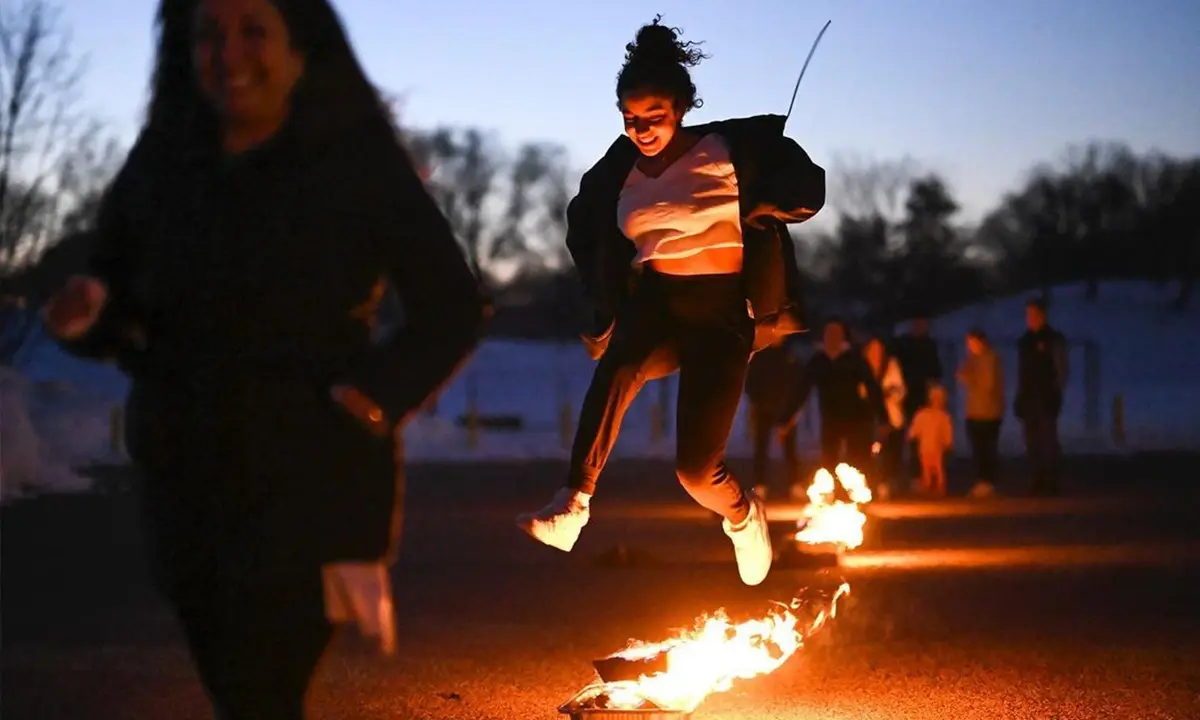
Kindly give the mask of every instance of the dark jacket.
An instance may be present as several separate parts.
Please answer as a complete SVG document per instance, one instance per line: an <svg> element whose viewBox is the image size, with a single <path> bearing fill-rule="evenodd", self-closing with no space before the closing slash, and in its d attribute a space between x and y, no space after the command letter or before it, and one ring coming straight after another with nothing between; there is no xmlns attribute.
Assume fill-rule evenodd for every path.
<svg viewBox="0 0 1200 720"><path fill-rule="evenodd" d="M1068 371L1066 338L1058 331L1047 325L1036 331L1027 331L1018 339L1018 375L1014 411L1017 417L1022 419L1038 416L1057 416L1061 409Z"/></svg>
<svg viewBox="0 0 1200 720"><path fill-rule="evenodd" d="M68 350L88 357L114 357L131 376L127 430L129 450L143 471L148 525L158 571L177 572L183 563L236 556L239 562L378 560L393 552L402 492L396 437L373 436L329 397L330 386L348 382L376 401L391 421L401 424L449 380L480 339L485 308L478 285L448 225L388 127L331 137L304 137L289 123L267 144L225 163L214 157L169 165L140 139L106 197L98 222L98 247L90 271L109 285L110 299L99 323L82 342L67 344ZM405 308L405 325L379 345L370 341L370 324L381 278L389 279Z"/></svg>
<svg viewBox="0 0 1200 720"><path fill-rule="evenodd" d="M786 118L775 114L715 122L686 128L701 135L717 133L727 141L738 181L744 246L743 273L746 295L757 323L755 349L763 348L778 337L803 330L804 310L800 275L787 225L803 222L817 213L825 203L825 173L796 142L782 135ZM630 138L623 135L614 142L604 157L583 175L578 193L569 204L566 242L601 331L620 314L632 291L636 274L631 265L637 250L617 225L617 205L621 189L640 154ZM603 353L608 338L592 338L593 357Z"/></svg>
<svg viewBox="0 0 1200 720"><path fill-rule="evenodd" d="M781 419L787 403L794 393L801 380L803 369L799 361L785 345L779 344L762 349L754 355L749 364L745 382L745 393L750 400L754 408L771 416L777 421Z"/></svg>
<svg viewBox="0 0 1200 720"><path fill-rule="evenodd" d="M874 378L868 364L859 351L851 347L833 359L823 351L816 352L809 360L804 369L802 378L785 409L783 417L785 423L793 422L797 414L806 402L812 390L816 389L819 395L819 411L822 424L846 422L884 422L887 415L879 383Z"/></svg>
<svg viewBox="0 0 1200 720"><path fill-rule="evenodd" d="M906 334L896 339L892 352L898 361L903 375L907 391L905 404L910 417L916 409L926 404L930 384L942 380L944 371L939 355L937 343L932 337Z"/></svg>

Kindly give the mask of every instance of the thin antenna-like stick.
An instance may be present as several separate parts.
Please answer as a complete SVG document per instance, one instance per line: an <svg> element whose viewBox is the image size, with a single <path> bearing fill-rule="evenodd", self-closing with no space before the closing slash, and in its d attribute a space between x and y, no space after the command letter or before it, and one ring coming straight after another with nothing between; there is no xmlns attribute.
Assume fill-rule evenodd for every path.
<svg viewBox="0 0 1200 720"><path fill-rule="evenodd" d="M830 19L823 27L816 38L810 50L803 66L797 79L785 119L785 125L793 109L795 101L801 81L802 80L815 51L827 29L831 23Z"/></svg>

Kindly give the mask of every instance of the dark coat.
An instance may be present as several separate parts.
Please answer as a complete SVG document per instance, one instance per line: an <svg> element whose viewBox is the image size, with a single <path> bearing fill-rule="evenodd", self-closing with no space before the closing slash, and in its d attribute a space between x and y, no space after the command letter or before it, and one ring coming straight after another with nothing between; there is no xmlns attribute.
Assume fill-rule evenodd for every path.
<svg viewBox="0 0 1200 720"><path fill-rule="evenodd" d="M1061 411L1068 370L1068 350L1065 338L1061 333L1047 325L1036 331L1027 331L1018 339L1018 379L1013 413L1021 420L1042 417L1057 417Z"/></svg>
<svg viewBox="0 0 1200 720"><path fill-rule="evenodd" d="M288 125L267 144L225 163L216 157L169 166L140 140L107 196L98 224L99 244L90 271L109 285L111 299L93 332L67 349L89 357L115 357L132 378L127 427L128 445L145 478L146 515L158 572L179 573L187 563L234 557L245 563L384 559L394 550L402 495L397 438L372 435L330 398L330 386L348 382L376 401L392 423L402 423L450 379L480 339L485 308L478 285L448 225L388 127L322 138L303 137ZM372 345L369 328L382 277L390 280L405 308L405 325L384 342Z"/></svg>
<svg viewBox="0 0 1200 720"><path fill-rule="evenodd" d="M892 352L899 363L906 387L905 407L910 418L914 415L916 410L927 403L931 383L941 383L944 373L936 340L929 336L920 336L905 334L896 339Z"/></svg>
<svg viewBox="0 0 1200 720"><path fill-rule="evenodd" d="M800 275L787 225L801 223L816 214L825 203L825 173L796 142L783 135L785 116L763 115L716 122L685 128L702 136L717 132L728 144L738 181L744 249L743 273L746 295L757 323L755 349L761 349L778 337L804 330L804 307ZM569 204L566 242L601 330L620 314L632 292L636 274L631 265L637 250L617 224L617 204L622 187L640 154L629 137L622 135L582 178L578 193ZM595 356L601 355L608 340L591 338Z"/></svg>
<svg viewBox="0 0 1200 720"><path fill-rule="evenodd" d="M802 378L803 368L794 354L783 343L762 349L755 354L748 365L744 389L754 408L770 416L776 421L780 419L788 402Z"/></svg>
<svg viewBox="0 0 1200 720"><path fill-rule="evenodd" d="M814 388L819 394L819 412L822 425L850 422L884 423L887 416L880 385L874 377L869 365L856 348L850 348L832 359L824 350L814 353L805 366L798 386L789 399L783 414L783 422L791 423L807 401Z"/></svg>

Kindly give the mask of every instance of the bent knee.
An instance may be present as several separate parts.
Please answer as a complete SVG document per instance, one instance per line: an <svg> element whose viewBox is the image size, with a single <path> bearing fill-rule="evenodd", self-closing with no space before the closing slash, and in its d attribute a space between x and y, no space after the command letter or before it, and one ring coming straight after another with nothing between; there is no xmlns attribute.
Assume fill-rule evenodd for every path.
<svg viewBox="0 0 1200 720"><path fill-rule="evenodd" d="M601 360L596 374L603 378L612 386L632 389L641 387L646 381L644 362L624 361L612 356L607 356Z"/></svg>
<svg viewBox="0 0 1200 720"><path fill-rule="evenodd" d="M709 485L719 482L728 475L723 456L710 459L697 459L677 458L676 465L676 472L679 482L686 487Z"/></svg>

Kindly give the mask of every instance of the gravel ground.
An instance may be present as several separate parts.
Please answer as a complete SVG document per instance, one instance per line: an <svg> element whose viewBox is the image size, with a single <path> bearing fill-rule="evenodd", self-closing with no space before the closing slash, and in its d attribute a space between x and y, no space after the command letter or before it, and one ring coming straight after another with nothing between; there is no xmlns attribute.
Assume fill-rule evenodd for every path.
<svg viewBox="0 0 1200 720"><path fill-rule="evenodd" d="M738 581L731 550L714 518L691 507L663 463L624 462L613 465L582 540L570 556L535 545L512 528L514 512L540 503L562 475L557 462L412 468L404 555L395 572L401 646L398 657L381 661L339 644L326 658L312 691L312 718L555 718L557 707L590 679L590 660L620 648L628 638L660 639L707 611L753 612L804 587L833 587L844 578L853 587L836 620L779 670L707 698L695 718L911 719L923 718L1200 719L1200 491L1198 458L1076 458L1065 499L888 503L874 507L865 543L837 568L818 571L779 566L761 587L747 589ZM3 534L3 718L211 718L170 616L145 583L132 501L127 494L37 499L0 511ZM596 559L619 542L630 546L635 564L604 567ZM785 533L796 508L774 505L778 530Z"/></svg>

